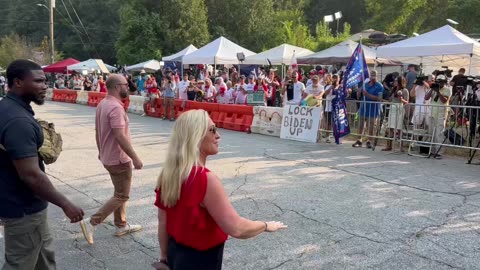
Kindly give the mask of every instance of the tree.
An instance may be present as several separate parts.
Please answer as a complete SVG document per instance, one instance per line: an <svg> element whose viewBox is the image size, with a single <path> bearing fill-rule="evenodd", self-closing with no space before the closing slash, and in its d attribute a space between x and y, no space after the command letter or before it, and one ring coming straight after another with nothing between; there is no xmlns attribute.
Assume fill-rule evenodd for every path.
<svg viewBox="0 0 480 270"><path fill-rule="evenodd" d="M436 28L445 24L446 14L449 14L444 11L448 9L448 0L409 0L401 1L379 0L365 0L369 19L367 20L366 25L375 29L384 31L388 33L400 33L410 35L414 32L424 32Z"/></svg>
<svg viewBox="0 0 480 270"><path fill-rule="evenodd" d="M119 36L116 44L116 48L118 63L122 65L135 63L152 59L160 59L161 55L160 44L163 44L163 30L165 26L158 13L148 12L140 3L134 4L130 3L123 6L120 10L120 27Z"/></svg>
<svg viewBox="0 0 480 270"><path fill-rule="evenodd" d="M163 29L165 42L162 46L162 50L167 54L175 53L191 44L200 47L204 45L210 41L210 36L208 31L207 18L207 12L204 0L162 0L162 9L159 9L159 14L163 21L165 21L165 28ZM175 7L174 9L165 7Z"/></svg>
<svg viewBox="0 0 480 270"><path fill-rule="evenodd" d="M365 4L365 0L324 0L320 1L312 0L307 0L304 9L301 11L305 14L305 18L313 34L316 30L316 27L319 22L323 22L324 15L332 15L338 11L342 12L342 18L340 19L339 32L344 32L343 26L345 22L352 26L352 32L359 32L364 30L364 26L363 19L366 18L367 13ZM336 31L336 22L332 22L332 26Z"/></svg>
<svg viewBox="0 0 480 270"><path fill-rule="evenodd" d="M292 21L287 21L282 24L283 28L279 31L282 43L285 43L312 50L316 50L316 43L313 37L311 36L307 25L296 23Z"/></svg>
<svg viewBox="0 0 480 270"><path fill-rule="evenodd" d="M273 2L272 0L253 1L247 0L226 1L220 0L206 0L208 13L209 28L212 34L213 40L223 34L227 38L251 50L259 52L266 48L270 48L277 45L277 41L274 15Z"/></svg>
<svg viewBox="0 0 480 270"><path fill-rule="evenodd" d="M331 30L326 23L321 22L317 24L316 29L315 39L317 47L316 46L316 51L324 50L346 40L350 37L350 31L351 27L348 23L344 23L343 27L344 31L335 36L333 35Z"/></svg>
<svg viewBox="0 0 480 270"><path fill-rule="evenodd" d="M46 36L40 43L35 44L31 42L26 38L18 35L19 34L11 34L0 39L0 66L4 67L8 66L8 64L17 59L29 59L36 62L41 65L45 65L50 64L50 51L49 42ZM55 59L60 61L64 55L60 52L56 52Z"/></svg>

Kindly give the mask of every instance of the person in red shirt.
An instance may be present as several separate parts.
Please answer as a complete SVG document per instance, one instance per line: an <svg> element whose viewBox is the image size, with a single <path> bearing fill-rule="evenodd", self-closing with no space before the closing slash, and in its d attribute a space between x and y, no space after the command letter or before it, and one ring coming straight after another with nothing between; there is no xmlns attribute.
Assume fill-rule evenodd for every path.
<svg viewBox="0 0 480 270"><path fill-rule="evenodd" d="M97 89L99 89L99 92L105 93L107 92L106 83L103 78L103 76L99 76Z"/></svg>
<svg viewBox="0 0 480 270"><path fill-rule="evenodd" d="M200 269L205 270L219 270L222 266L224 244L229 235L235 238L244 239L250 238L265 232L272 232L288 227L281 222L273 221L268 222L260 221L253 221L239 216L231 204L220 179L216 174L207 169L206 165L207 157L218 153L219 149L220 134L206 111L202 110L191 110L182 114L175 122L169 144L165 163L157 183L155 204L158 208L158 235L161 251L159 264L164 263L172 270Z"/></svg>
<svg viewBox="0 0 480 270"><path fill-rule="evenodd" d="M144 88L145 88L147 92L146 97L144 104L144 113L142 116L146 115L148 111L147 105L150 104L150 110L153 114L155 111L155 103L157 98L159 98L159 92L157 87L157 83L154 77L150 75L146 75L146 80L144 84Z"/></svg>

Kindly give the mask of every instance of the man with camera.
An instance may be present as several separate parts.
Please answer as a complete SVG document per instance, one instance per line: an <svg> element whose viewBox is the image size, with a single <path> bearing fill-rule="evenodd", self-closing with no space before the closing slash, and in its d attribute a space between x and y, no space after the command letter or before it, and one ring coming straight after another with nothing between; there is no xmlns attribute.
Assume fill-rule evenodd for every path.
<svg viewBox="0 0 480 270"><path fill-rule="evenodd" d="M420 127L424 125L426 121L426 117L428 114L428 107L426 106L429 102L425 100L426 93L430 90L430 86L433 81L433 75L429 75L425 77L418 77L410 91L410 97L415 99L415 106L413 119L413 123L416 128Z"/></svg>
<svg viewBox="0 0 480 270"><path fill-rule="evenodd" d="M446 126L446 122L448 110L449 102L452 95L452 91L447 85L447 77L443 74L439 74L434 83L430 86L431 90L425 94L425 100L430 102L432 106L431 111L431 115L428 117L427 124L429 131L433 138L433 142L440 144L443 142L444 136L443 132ZM440 145L432 145L432 153L437 153L436 149L440 149ZM435 158L441 158L441 155L436 155Z"/></svg>

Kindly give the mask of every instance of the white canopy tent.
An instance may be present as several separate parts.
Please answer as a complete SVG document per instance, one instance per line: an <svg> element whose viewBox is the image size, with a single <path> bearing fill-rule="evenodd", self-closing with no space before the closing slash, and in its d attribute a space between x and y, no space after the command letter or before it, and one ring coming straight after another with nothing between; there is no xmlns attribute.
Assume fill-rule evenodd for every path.
<svg viewBox="0 0 480 270"><path fill-rule="evenodd" d="M332 47L307 56L297 58L298 64L322 64L326 65L343 64L347 64L358 45L358 43L351 40L346 40ZM364 54L367 64L372 64L379 63L389 65L400 65L400 63L381 58L377 58L375 49L373 49L367 46L363 45Z"/></svg>
<svg viewBox="0 0 480 270"><path fill-rule="evenodd" d="M458 68L463 67L467 69L467 74L480 70L480 43L472 39L460 32L450 26L447 25L418 36L387 45L381 46L377 48L377 56L401 61L405 63L416 64L421 64L429 69L435 69L445 65L451 68Z"/></svg>
<svg viewBox="0 0 480 270"><path fill-rule="evenodd" d="M151 60L140 63L134 65L128 66L124 69L127 71L140 71L144 70L147 72L154 72L160 69L161 68L161 64L159 61L155 60Z"/></svg>
<svg viewBox="0 0 480 270"><path fill-rule="evenodd" d="M239 64L239 61L237 57L237 53L244 53L245 57L256 54L255 53L236 44L229 40L224 37L219 37L219 38L206 45L199 49L183 57L183 64Z"/></svg>
<svg viewBox="0 0 480 270"><path fill-rule="evenodd" d="M73 65L67 66L67 70L80 71L80 72L85 70L89 72L94 71L99 71L103 73L110 73L110 71L112 71L116 70L116 68L112 66L106 64L100 59L90 59Z"/></svg>
<svg viewBox="0 0 480 270"><path fill-rule="evenodd" d="M294 56L296 58L312 54L314 53L311 50L287 44L283 44L281 45L260 53L246 57L245 61L243 61L243 64L262 65L268 64L267 59L269 60L272 65L281 65L283 64L288 65L292 64L292 57Z"/></svg>
<svg viewBox="0 0 480 270"><path fill-rule="evenodd" d="M162 61L173 61L182 62L184 56L189 54L197 50L197 49L194 45L190 44L190 45L182 50L181 51L169 56L163 57L162 56Z"/></svg>

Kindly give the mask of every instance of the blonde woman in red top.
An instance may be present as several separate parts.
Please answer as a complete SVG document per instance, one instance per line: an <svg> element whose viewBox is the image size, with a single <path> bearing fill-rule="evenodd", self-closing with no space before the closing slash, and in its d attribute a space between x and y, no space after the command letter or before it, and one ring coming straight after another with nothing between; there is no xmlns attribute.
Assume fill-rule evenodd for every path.
<svg viewBox="0 0 480 270"><path fill-rule="evenodd" d="M239 216L231 204L220 179L216 174L207 169L206 165L207 157L218 153L220 135L215 125L206 111L201 110L191 110L182 114L175 123L169 144L166 161L157 183L155 204L158 208L158 235L161 251L160 262L167 264L171 270L218 270L222 268L223 248L228 235L241 239L252 238L264 232L273 232L288 227L281 222L273 221L268 222L260 221L253 221Z"/></svg>

